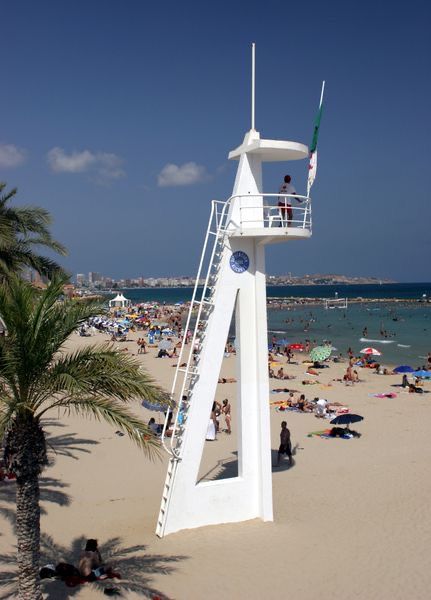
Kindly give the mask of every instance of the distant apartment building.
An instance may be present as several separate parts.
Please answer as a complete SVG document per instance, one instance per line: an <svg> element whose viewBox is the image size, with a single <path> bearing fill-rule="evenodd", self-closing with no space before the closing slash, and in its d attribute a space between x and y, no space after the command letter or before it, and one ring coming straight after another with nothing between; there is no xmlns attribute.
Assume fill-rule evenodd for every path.
<svg viewBox="0 0 431 600"><path fill-rule="evenodd" d="M146 281L146 285L149 287L156 287L157 285L156 279L154 278L147 278Z"/></svg>
<svg viewBox="0 0 431 600"><path fill-rule="evenodd" d="M88 275L88 281L90 285L97 283L95 282L99 282L103 279L101 274L96 272L89 272Z"/></svg>
<svg viewBox="0 0 431 600"><path fill-rule="evenodd" d="M76 282L77 286L81 287L85 285L87 280L85 274L79 273L77 274L76 275Z"/></svg>

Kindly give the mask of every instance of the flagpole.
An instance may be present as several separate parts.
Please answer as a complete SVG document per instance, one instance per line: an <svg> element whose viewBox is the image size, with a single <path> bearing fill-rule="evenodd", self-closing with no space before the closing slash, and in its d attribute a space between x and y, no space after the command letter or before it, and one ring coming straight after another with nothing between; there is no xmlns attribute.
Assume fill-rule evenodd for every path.
<svg viewBox="0 0 431 600"><path fill-rule="evenodd" d="M323 98L325 85L325 79L322 83L321 94L320 98L319 109L321 108L323 102Z"/></svg>
<svg viewBox="0 0 431 600"><path fill-rule="evenodd" d="M251 103L251 130L255 131L255 44L253 41L252 46L252 78Z"/></svg>

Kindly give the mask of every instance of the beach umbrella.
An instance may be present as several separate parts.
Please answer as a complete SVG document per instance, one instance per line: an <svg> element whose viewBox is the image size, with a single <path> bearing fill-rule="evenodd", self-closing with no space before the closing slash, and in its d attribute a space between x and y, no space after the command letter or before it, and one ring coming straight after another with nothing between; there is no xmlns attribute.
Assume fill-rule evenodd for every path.
<svg viewBox="0 0 431 600"><path fill-rule="evenodd" d="M159 412L166 412L170 408L174 408L176 404L175 401L171 400L167 397L166 402L167 403L159 402L161 403L153 402L152 402L148 400L143 400L141 403L142 406L147 409L152 411Z"/></svg>
<svg viewBox="0 0 431 600"><path fill-rule="evenodd" d="M361 421L365 418L361 416L356 414L348 414L350 413L346 414L339 415L330 421L330 424L339 425L349 425L349 424Z"/></svg>
<svg viewBox="0 0 431 600"><path fill-rule="evenodd" d="M360 350L360 353L368 355L379 356L382 354L381 352L376 349L371 347L366 347L368 348L362 348L364 349Z"/></svg>
<svg viewBox="0 0 431 600"><path fill-rule="evenodd" d="M395 373L400 373L398 374L405 373L413 373L414 371L415 370L411 367L407 365L403 365L396 367L394 370Z"/></svg>
<svg viewBox="0 0 431 600"><path fill-rule="evenodd" d="M330 355L333 349L329 346L317 346L311 350L309 355L311 360L314 362L318 362L326 360Z"/></svg>
<svg viewBox="0 0 431 600"><path fill-rule="evenodd" d="M296 350L303 351L304 347L304 345L300 343L292 343L290 344L289 345L289 349L294 350Z"/></svg>
<svg viewBox="0 0 431 600"><path fill-rule="evenodd" d="M418 370L411 373L416 377L425 378L431 378L431 371L430 371L422 369Z"/></svg>

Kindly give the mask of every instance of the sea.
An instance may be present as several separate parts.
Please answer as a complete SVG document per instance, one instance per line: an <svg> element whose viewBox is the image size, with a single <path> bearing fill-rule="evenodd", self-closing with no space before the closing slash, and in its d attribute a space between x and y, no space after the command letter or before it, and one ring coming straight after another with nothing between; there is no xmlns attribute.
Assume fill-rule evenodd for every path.
<svg viewBox="0 0 431 600"><path fill-rule="evenodd" d="M316 298L314 305L290 303L282 308L268 307L268 342L275 340L291 343L304 343L307 339L314 343L331 342L336 351L345 355L349 347L358 355L361 349L370 346L382 353L377 360L386 365L409 365L415 368L426 364L426 358L431 349L431 302L431 283L389 283L391 284L284 286L267 286L267 296L270 301L279 298ZM121 290L133 303L154 302L170 304L190 301L194 288L179 288L134 288ZM347 298L347 308L325 309L324 298L333 299ZM362 298L361 303L348 300ZM399 298L406 302L395 302ZM373 303L374 298L381 301Z"/></svg>

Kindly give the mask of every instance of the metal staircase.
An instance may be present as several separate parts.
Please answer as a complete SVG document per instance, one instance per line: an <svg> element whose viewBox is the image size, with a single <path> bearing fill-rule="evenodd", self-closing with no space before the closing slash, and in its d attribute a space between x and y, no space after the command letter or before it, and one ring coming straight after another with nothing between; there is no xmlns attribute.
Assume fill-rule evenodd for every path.
<svg viewBox="0 0 431 600"><path fill-rule="evenodd" d="M231 233L228 226L230 199L226 202L212 201L212 207L191 302L186 323L180 352L171 390L171 399L175 402L172 434L169 439L166 434L169 421L169 412L166 416L161 438L162 444L166 451L171 455L163 491L156 532L159 537L163 536L166 512L168 507L173 481L178 463L181 459L182 443L186 434L188 413L193 396L193 389L200 375L199 363L205 346L206 332L214 304L218 274L223 256L226 237ZM193 317L195 320L192 335L187 339ZM206 274L202 290L199 284L206 267Z"/></svg>

